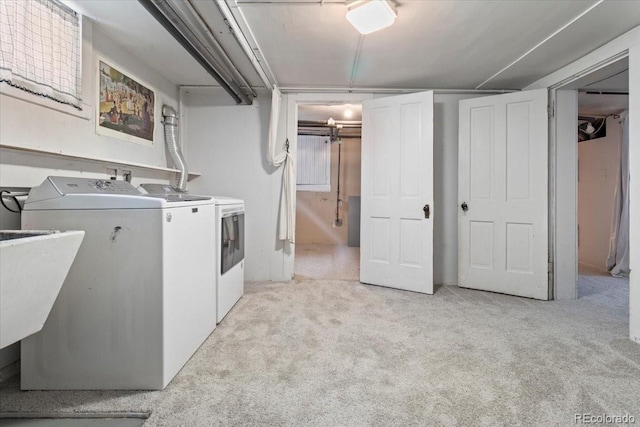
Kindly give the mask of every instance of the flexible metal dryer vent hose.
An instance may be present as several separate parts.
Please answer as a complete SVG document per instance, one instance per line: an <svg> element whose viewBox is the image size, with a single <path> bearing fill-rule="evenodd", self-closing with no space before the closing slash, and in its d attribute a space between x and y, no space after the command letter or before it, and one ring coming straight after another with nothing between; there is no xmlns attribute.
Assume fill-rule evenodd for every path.
<svg viewBox="0 0 640 427"><path fill-rule="evenodd" d="M188 170L187 165L182 154L181 149L178 143L178 118L175 109L167 105L163 105L162 109L162 113L164 120L165 143L174 166L180 171L177 187L182 190L186 190L188 179Z"/></svg>

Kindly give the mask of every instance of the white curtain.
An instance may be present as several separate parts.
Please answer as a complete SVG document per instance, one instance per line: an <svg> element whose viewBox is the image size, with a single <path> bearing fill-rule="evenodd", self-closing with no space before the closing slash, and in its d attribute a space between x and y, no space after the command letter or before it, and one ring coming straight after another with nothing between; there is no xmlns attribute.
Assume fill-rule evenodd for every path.
<svg viewBox="0 0 640 427"><path fill-rule="evenodd" d="M296 187L296 175L294 162L288 148L288 141L278 141L278 137L277 133L280 107L281 103L281 93L275 85L272 91L272 102L268 141L269 146L267 154L269 163L277 167L284 165L281 196L279 210L278 235L279 240L286 240L291 243L295 243L295 219L294 202Z"/></svg>
<svg viewBox="0 0 640 427"><path fill-rule="evenodd" d="M607 257L607 266L611 275L618 277L623 276L629 276L630 271L629 258L629 203L630 199L629 190L629 135L628 112L626 111L621 114L620 121L621 130L620 153L620 163L619 174L617 181L614 199L614 212L611 230L608 259Z"/></svg>
<svg viewBox="0 0 640 427"><path fill-rule="evenodd" d="M64 5L54 0L0 0L0 82L16 87L29 92L80 108L81 100L81 53L80 16Z"/></svg>

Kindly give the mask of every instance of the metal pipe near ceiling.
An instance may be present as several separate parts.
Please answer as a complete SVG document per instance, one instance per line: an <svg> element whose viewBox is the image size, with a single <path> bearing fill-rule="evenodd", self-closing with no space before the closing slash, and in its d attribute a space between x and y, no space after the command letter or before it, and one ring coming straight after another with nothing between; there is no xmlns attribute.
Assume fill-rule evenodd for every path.
<svg viewBox="0 0 640 427"><path fill-rule="evenodd" d="M628 96L630 92L626 91L608 91L588 90L580 90L577 92L592 95L623 95Z"/></svg>
<svg viewBox="0 0 640 427"><path fill-rule="evenodd" d="M375 87L293 87L281 87L279 88L282 93L294 94L299 93L384 93L397 94L421 92L428 91L432 91L436 94L500 94L518 92L521 90L505 90L483 89L450 89L444 88L440 89L428 88L397 88Z"/></svg>
<svg viewBox="0 0 640 427"><path fill-rule="evenodd" d="M231 32L234 36L263 82L266 88L271 89L276 83L274 78L273 85L263 67L263 63L273 78L273 76L266 61L260 61L249 42L230 8L224 0L215 0L219 10L224 17L228 25ZM238 12L240 15L240 19L246 21L240 10L238 8Z"/></svg>
<svg viewBox="0 0 640 427"><path fill-rule="evenodd" d="M234 79L240 82L244 88L249 91L254 98L257 96L251 85L235 65L217 39L209 26L203 19L199 12L192 4L193 0L188 0L186 1L176 3L176 6L183 5L188 9L190 15L196 19L200 28L204 31L203 37L215 48L215 53L225 64L227 70L232 74Z"/></svg>
<svg viewBox="0 0 640 427"><path fill-rule="evenodd" d="M330 125L325 121L300 120L299 119L298 124L299 127L306 127L329 128L335 128L339 123L344 128L361 128L362 126L361 122L345 122L335 121L336 125Z"/></svg>
<svg viewBox="0 0 640 427"><path fill-rule="evenodd" d="M332 136L328 133L324 132L325 133L315 132L309 132L301 131L303 132L298 132L298 134L296 135L303 136L318 136L329 137ZM342 139L361 139L361 135L355 135L341 134L340 137Z"/></svg>
<svg viewBox="0 0 640 427"><path fill-rule="evenodd" d="M299 123L321 124L334 127L338 124L347 125L361 125L361 120L333 120L334 124L333 125L329 125L327 120L307 120L301 119L300 118Z"/></svg>
<svg viewBox="0 0 640 427"><path fill-rule="evenodd" d="M309 132L324 133L330 132L337 127L321 126L298 126L299 131ZM361 133L361 128L340 128L341 135L353 135Z"/></svg>
<svg viewBox="0 0 640 427"><path fill-rule="evenodd" d="M202 41L200 41L184 20L174 9L169 0L138 0L151 14L193 57L221 86L238 104L252 104L252 100L229 75L230 73L222 68L220 62L210 52Z"/></svg>

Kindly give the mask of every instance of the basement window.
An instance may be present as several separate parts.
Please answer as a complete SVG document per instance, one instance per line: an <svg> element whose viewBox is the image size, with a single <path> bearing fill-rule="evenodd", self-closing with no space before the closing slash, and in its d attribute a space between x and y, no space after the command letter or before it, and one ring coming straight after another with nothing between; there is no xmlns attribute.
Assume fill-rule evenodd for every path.
<svg viewBox="0 0 640 427"><path fill-rule="evenodd" d="M331 192L330 177L331 151L331 145L329 137L313 135L298 135L297 140L297 190L302 191Z"/></svg>
<svg viewBox="0 0 640 427"><path fill-rule="evenodd" d="M56 0L1 0L0 6L0 86L7 85L29 94L81 109L81 16Z"/></svg>

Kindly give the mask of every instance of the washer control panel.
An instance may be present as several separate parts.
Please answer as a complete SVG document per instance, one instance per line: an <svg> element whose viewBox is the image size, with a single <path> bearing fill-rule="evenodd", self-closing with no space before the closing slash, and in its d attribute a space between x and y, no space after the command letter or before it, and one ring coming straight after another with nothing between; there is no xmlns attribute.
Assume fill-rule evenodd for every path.
<svg viewBox="0 0 640 427"><path fill-rule="evenodd" d="M140 191L129 183L124 181L84 178L64 177L49 177L48 179L58 192L63 195L68 194L107 194L130 195L141 195Z"/></svg>

